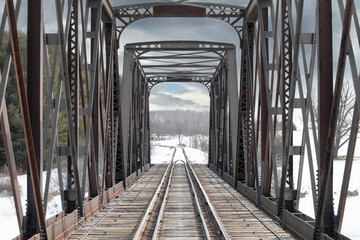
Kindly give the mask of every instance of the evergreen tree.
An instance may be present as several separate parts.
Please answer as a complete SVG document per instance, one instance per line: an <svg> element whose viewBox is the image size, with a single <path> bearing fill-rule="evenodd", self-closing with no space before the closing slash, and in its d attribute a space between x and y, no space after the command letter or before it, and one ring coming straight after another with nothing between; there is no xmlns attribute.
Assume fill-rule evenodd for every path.
<svg viewBox="0 0 360 240"><path fill-rule="evenodd" d="M6 90L5 97L6 102L11 133L12 142L15 156L15 161L18 168L24 169L26 165L26 147L23 127L21 114L20 110L18 93L16 79L13 64L11 64ZM26 79L27 65L26 61L27 57L27 35L22 32L18 32L21 52L23 67L25 79ZM6 54L8 47L9 33L4 33L3 39L0 43L0 66L3 67ZM7 164L2 130L0 127L0 168L4 167ZM1 79L1 81L5 81L5 79ZM2 72L5 69L1 69Z"/></svg>

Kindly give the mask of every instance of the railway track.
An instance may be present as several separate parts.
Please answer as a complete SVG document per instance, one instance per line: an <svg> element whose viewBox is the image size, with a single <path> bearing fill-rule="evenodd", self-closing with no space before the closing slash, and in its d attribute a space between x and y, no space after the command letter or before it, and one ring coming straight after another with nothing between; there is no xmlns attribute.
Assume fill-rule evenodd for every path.
<svg viewBox="0 0 360 240"><path fill-rule="evenodd" d="M97 214L82 225L70 235L67 239L89 239L93 240L98 239L130 239L133 232L138 226L138 221L142 216L149 203L149 201L155 192L167 177L166 176L169 171L169 165L160 164L152 167L147 174L144 175L120 196L109 204Z"/></svg>
<svg viewBox="0 0 360 240"><path fill-rule="evenodd" d="M191 164L188 160L184 149L175 148L169 164L155 165L130 188L125 191L121 196L101 211L72 234L68 239L206 239L291 239L290 235L278 226L268 217L246 200L229 185L223 181L213 172L204 165Z"/></svg>
<svg viewBox="0 0 360 240"><path fill-rule="evenodd" d="M195 173L184 155L183 151L177 151L171 169L166 186L156 195L158 199L154 199L154 204L150 203L146 213L140 223L133 236L134 239L174 239L178 238L195 239L230 239L216 211L205 192Z"/></svg>
<svg viewBox="0 0 360 240"><path fill-rule="evenodd" d="M192 166L199 177L199 180L203 185L211 201L216 208L221 219L226 227L228 232L232 239L287 239L285 240L294 239L291 235L278 225L269 217L267 215L252 204L233 188L223 180L217 177L217 174L203 165L197 164Z"/></svg>

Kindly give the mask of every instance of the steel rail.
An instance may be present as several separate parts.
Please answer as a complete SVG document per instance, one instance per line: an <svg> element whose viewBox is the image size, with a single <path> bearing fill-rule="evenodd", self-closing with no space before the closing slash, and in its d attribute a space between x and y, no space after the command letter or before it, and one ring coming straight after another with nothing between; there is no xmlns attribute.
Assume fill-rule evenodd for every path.
<svg viewBox="0 0 360 240"><path fill-rule="evenodd" d="M212 203L200 181L197 176L189 161L184 149L185 148L182 148L184 156L185 156L186 162L190 169L193 176L201 191L202 196L203 195L206 202L210 210L210 212L213 216L220 231L220 232L224 239L231 239L231 238L227 232L227 231L221 219Z"/></svg>
<svg viewBox="0 0 360 240"><path fill-rule="evenodd" d="M259 215L254 212L248 204L243 201L237 196L226 188L226 186L216 178L213 179L216 179L217 183L221 185L227 191L245 208L257 219L259 220L261 224L277 237L279 239L286 239L283 237L275 230L264 221Z"/></svg>
<svg viewBox="0 0 360 240"><path fill-rule="evenodd" d="M205 221L204 215L201 209L200 203L198 199L198 195L197 194L188 169L186 162L183 161L186 171L189 182L195 199L196 205L197 210L200 217L204 232L205 232L206 238L210 240L211 239L209 231ZM160 225L163 220L165 209L167 203L167 199L172 179L172 175L175 164L173 164L172 170L170 174L168 184L166 190L161 207L159 213L155 228L152 239L157 240L158 238L159 233Z"/></svg>
<svg viewBox="0 0 360 240"><path fill-rule="evenodd" d="M165 192L163 200L161 206L158 216L154 231L152 239L154 240L159 238L158 237L160 225L162 221L164 215L165 209L166 203L167 205L167 200L171 183L173 172L175 164L173 164L172 167L169 177L169 179Z"/></svg>
<svg viewBox="0 0 360 240"><path fill-rule="evenodd" d="M175 147L175 149L173 153L171 161L168 166L156 190L150 202L147 207L135 232L131 235L131 239L140 239L147 225L148 220L154 207L156 200L158 200L159 195L160 191L165 183L167 176L169 177L172 172L173 167L174 163L173 160L177 149ZM172 171L168 175L169 170Z"/></svg>
<svg viewBox="0 0 360 240"><path fill-rule="evenodd" d="M91 226L91 228L87 229L80 237L79 235L79 239L84 239L100 224L101 224L104 219L118 206L124 201L125 197L129 195L132 192L130 191L126 192L124 192L124 196L123 194L122 199L115 204L109 209L106 212L100 219L98 222ZM167 169L164 173L165 175L166 173ZM135 182L134 184L136 184Z"/></svg>
<svg viewBox="0 0 360 240"><path fill-rule="evenodd" d="M197 208L200 216L204 231L207 239L211 239L210 235L209 230L207 227L205 220L204 215L201 209L200 203L198 197L198 195L195 189L193 181L191 178L190 172L188 167L185 161L184 163L187 175L188 178L193 192L196 203ZM185 154L184 155L185 157Z"/></svg>

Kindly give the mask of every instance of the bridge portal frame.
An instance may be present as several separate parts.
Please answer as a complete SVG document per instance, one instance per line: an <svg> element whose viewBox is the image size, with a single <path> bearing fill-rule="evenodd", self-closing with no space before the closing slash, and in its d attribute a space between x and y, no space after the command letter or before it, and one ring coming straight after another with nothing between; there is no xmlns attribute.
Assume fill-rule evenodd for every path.
<svg viewBox="0 0 360 240"><path fill-rule="evenodd" d="M193 82L202 83L209 87L210 103L210 130L211 154L209 154L209 166L221 173L227 175L234 187L236 178L233 174L236 168L236 162L237 130L238 92L236 57L236 53L235 46L231 44L212 42L182 41L164 41L162 42L149 42L129 44L125 45L124 53L123 77L121 81L121 94L124 156L127 156L125 161L126 176L138 171L143 166L150 163L149 149L150 145L150 135L148 125L143 124L149 122L149 95L151 87L160 82L158 79L148 78L138 59L145 53L166 51L185 52L190 55L192 51L200 51L205 54L210 52L221 59L210 80L206 78L199 78L197 74L192 76L190 71L185 82ZM185 79L181 79L182 73L175 73L170 76L162 75L162 82L166 82L168 78L170 82L185 81ZM162 60L166 60L165 56Z"/></svg>
<svg viewBox="0 0 360 240"><path fill-rule="evenodd" d="M29 117L41 115L41 100L35 102L40 113L31 110L26 102L24 87L24 81L16 22L21 1L17 1L15 7L12 0L7 0L0 26L0 37L2 41L6 22L10 30L10 38L2 67L0 89L1 123L19 227L21 235L37 224L43 237L52 236L54 228L46 228L45 215L48 199L51 171L46 176L44 197L38 183L42 181L40 171L41 161L47 162L49 170L55 159L58 166L58 174L62 203L65 212L56 226L56 232L63 232L75 226L78 222L87 218L121 191L123 187L124 173L123 158L120 83L118 68L118 50L120 36L125 27L134 21L148 17L211 17L225 21L234 27L240 37L242 50L237 149L235 176L237 189L254 201L288 227L308 238L319 238L324 231L332 237L334 233L327 229L335 229L336 237L342 238L340 233L345 206L359 124L360 91L358 70L354 52L355 47L349 38L350 24L354 22L355 30L352 38L359 39L360 35L357 13L353 0L347 0L345 7L342 1L338 1L343 28L335 90L324 84L332 78L329 70L323 70L327 75L320 74L319 88L335 94L333 98L318 100L324 112L331 110L330 123L325 115L319 120L324 127L319 137L315 131L311 134L315 144L316 156L308 155L313 203L316 214L315 220L298 211L305 152L311 152L308 122L315 128L311 93L317 58L320 65L328 67L332 64L326 53L332 45L323 34L333 32L322 28L330 27L328 20L332 18L330 9L321 7L323 1L319 0L314 10L315 22L314 32L302 33L303 1L280 0L275 6L274 1L252 0L247 7L198 3L192 4L183 3L122 6L112 8L107 0L90 0L85 4L80 0L69 1L67 12L63 13L65 1L56 0L56 10L57 34L42 32L42 26L34 14L35 29L39 34L28 49L44 57L45 79L48 87L46 91L52 100L45 103L44 130L52 125L52 133L44 132L43 140L36 144L32 135L37 134L31 125L37 125ZM30 170L29 175L35 202L28 208L37 221L24 221L18 185L5 96L10 67L12 63L16 66L16 77L22 98L21 107ZM332 156L339 104L347 58L349 59L353 87L355 91L355 105L337 216L324 214L324 209L332 205L332 193L331 189L333 160ZM294 108L300 110L303 117L304 128L300 147L294 144L292 123ZM59 140L58 119L61 114L66 114L67 144ZM282 125L283 139L280 147L274 143L277 118L280 114L283 121ZM64 188L60 158L67 158L67 184ZM293 167L295 155L300 161L299 178L294 180ZM278 180L276 168L277 155L282 155L282 177ZM30 88L41 82L41 76L34 69ZM259 174L256 150L260 140L262 149ZM35 99L42 99L40 90L27 93ZM49 46L54 46L56 58L50 58ZM89 199L84 199L85 185L89 185ZM29 11L34 12L33 8L39 8L29 1ZM281 42L278 37L277 27L281 25ZM320 179L316 181L315 168L319 169ZM173 11L178 7L191 13ZM56 68L56 61L61 61L61 70ZM50 155L45 157L45 147L49 149ZM311 47L310 51L304 52L304 46ZM129 182L137 177L128 176ZM41 5L37 17L42 15ZM81 31L82 39L78 38Z"/></svg>

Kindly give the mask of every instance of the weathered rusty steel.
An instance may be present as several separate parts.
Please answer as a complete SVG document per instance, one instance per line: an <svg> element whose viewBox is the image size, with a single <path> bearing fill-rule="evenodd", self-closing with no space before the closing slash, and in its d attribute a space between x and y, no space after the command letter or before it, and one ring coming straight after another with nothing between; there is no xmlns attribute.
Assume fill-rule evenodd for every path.
<svg viewBox="0 0 360 240"><path fill-rule="evenodd" d="M206 15L206 10L205 8L189 6L180 6L168 5L165 5L161 6L155 6L153 9L153 16L156 17L205 17Z"/></svg>
<svg viewBox="0 0 360 240"><path fill-rule="evenodd" d="M105 23L113 23L114 21L114 11L110 2L108 1L110 0L105 0L101 1L103 2L101 20Z"/></svg>
<svg viewBox="0 0 360 240"><path fill-rule="evenodd" d="M281 18L282 30L281 40L282 44L281 50L282 54L280 66L281 66L281 73L279 70L279 76L281 76L282 82L282 94L281 98L282 104L282 137L286 135L290 100L289 101L290 93L290 85L292 69L292 63L293 55L292 53L293 49L290 29L289 14L289 9L292 5L288 6L286 0L281 0L282 8ZM293 156L289 156L288 178L289 188L292 189L294 188L293 170ZM294 205L294 201L289 201L291 202L286 203L286 208L293 211ZM293 142L292 138L294 134L290 133L290 144L292 145ZM286 139L283 137L282 142L284 149ZM276 126L274 123L274 129Z"/></svg>
<svg viewBox="0 0 360 240"><path fill-rule="evenodd" d="M318 10L319 18L319 83L318 87L319 129L320 164L319 167L319 185L321 176L324 170L325 162L325 156L328 134L330 123L331 105L333 98L333 62L332 19L332 1L323 0L319 0L319 6ZM334 221L333 198L332 177L331 178L327 192L326 213L325 211L324 222L325 232L330 233L334 237ZM330 169L331 175L332 176L332 169ZM321 184L318 188L322 188Z"/></svg>
<svg viewBox="0 0 360 240"><path fill-rule="evenodd" d="M342 225L345 211L345 206L348 195L348 190L352 168L353 160L354 158L355 148L357 137L359 130L359 122L360 118L357 106L355 104L353 115L352 125L349 140L349 144L347 152L345 165L343 178L342 183L338 209L336 219L336 228L337 232L340 232L341 230Z"/></svg>
<svg viewBox="0 0 360 240"><path fill-rule="evenodd" d="M72 115L73 115L71 103L71 88L69 82L69 72L68 70L66 49L65 45L66 41L66 36L67 32L64 28L62 18L62 11L61 7L60 0L56 0L55 3L56 10L57 24L58 30L57 39L60 44L60 55L64 85L65 89L64 89L66 101L65 100L66 110L68 131L69 147L69 154L71 158L71 172L69 167L68 170L69 174L67 179L74 179L74 188L70 188L68 183L68 189L70 194L73 195L72 191L74 191L76 200L79 218L82 216L83 201L81 192L80 187L80 180L78 166L78 150L76 147L75 134L75 130L73 124ZM75 204L74 200L73 202L68 201L68 203Z"/></svg>
<svg viewBox="0 0 360 240"><path fill-rule="evenodd" d="M269 146L268 123L268 118L273 116L268 116L268 112L266 92L270 90L266 88L266 84L267 78L265 77L267 66L269 51L268 39L266 37L265 42L265 49L262 44L260 48L261 53L260 60L261 64L260 85L259 83L260 88L261 108L261 158L262 172L261 179L262 183L266 182L266 175L271 174L268 172L269 166L269 154L267 150ZM268 9L266 8L261 9L263 17L263 22L261 23L264 27L264 31L268 31ZM270 193L266 192L264 187L262 190L263 194L267 195ZM263 39L266 36L262 36ZM263 185L265 188L266 184Z"/></svg>
<svg viewBox="0 0 360 240"><path fill-rule="evenodd" d="M91 120L91 126L92 144L91 148L93 152L92 158L91 162L94 163L90 166L92 166L93 175L90 176L93 178L98 178L97 175L98 175L97 171L100 171L100 166L99 164L101 156L99 155L100 149L100 125L99 121L100 109L100 95L99 90L100 92L99 69L99 65L98 58L93 57L98 54L95 50L94 52L96 39L100 36L94 36L90 42L90 48L91 50L90 55L91 63L93 67L91 75L95 74L94 75L94 79L89 80L94 82L94 93L92 110L92 115L90 116ZM91 18L90 22L91 24L90 30L94 33L96 32L97 24L97 14L98 10L95 8L90 8ZM99 193L101 193L101 181L98 182ZM93 179L92 182L96 182Z"/></svg>
<svg viewBox="0 0 360 240"><path fill-rule="evenodd" d="M329 146L334 143L331 139L334 129L329 128L329 122L335 123L334 115L329 121L333 91L331 6L323 0L318 0L320 25L316 14L314 33L302 33L302 11L304 1L281 0L281 21L278 15L280 0L249 1L248 7L217 4L184 2L135 4L118 6L113 9L108 0L93 0L83 7L82 0L71 0L67 13L63 12L65 1L57 1L58 40L55 34L44 34L46 77L50 79L60 70L55 68L51 74L47 45L62 46L61 60L67 67L59 73L64 76L66 87L64 96L61 81L56 92L58 97L51 96L52 102L48 105L47 118L55 119L51 126L55 129L51 139L52 155L69 157L69 190L76 191L78 199L84 200L84 209L81 201L79 211L72 211L77 205L76 199L67 217L54 217L46 222L48 238L64 237L78 224L77 220L87 220L96 212L115 198L117 193L130 186L149 165L150 158L149 95L152 86L162 82L200 82L209 89L210 99L209 167L273 216L278 218L299 237L312 238L314 226L307 223L315 221L297 210L300 198L301 182L304 169L304 152L308 152L311 187L316 215L322 210L321 217L316 218L315 238L323 234L343 238L340 232L342 224L359 120L357 109L355 110L344 173L337 217L333 213L331 180L332 150ZM230 79L236 79L235 73L229 78L227 66L236 60L219 52L212 60L221 62L218 67L212 65L173 63L166 65L168 72L162 69L147 73L147 69L165 67L157 63L141 65L139 61L193 59L193 57L172 53L168 56L155 56L140 55L156 44L154 51L176 51L178 42L173 45L166 43L140 43L131 49L138 58L133 61L133 55L125 59L125 63L132 71L125 79L133 79L129 89L129 96L122 98L124 81L120 78L118 66L118 53L120 36L125 27L138 20L149 17L209 17L221 20L234 27L240 37L242 54L240 98L228 99L229 92L237 88L228 86ZM47 150L37 155L37 149L46 143L47 133L43 134L44 141L35 136L42 124L33 125L41 120L41 90L38 85L40 81L30 80L41 75L42 55L41 48L28 54L29 80L28 113L38 119L31 120L33 149L39 167L30 171L30 177L41 172L39 160ZM10 134L6 113L6 103L1 102L1 121L9 166L20 232L23 224L30 228L29 218L22 220L21 206L18 194ZM312 81L317 66L319 77L320 130L313 132L313 139L309 139L308 116L312 106L311 95ZM57 132L57 120L64 108L64 97L72 113L68 120L69 146L59 147ZM355 57L352 48L341 47L343 60L339 61L337 80L341 81L347 53L349 56L355 92L359 92ZM304 127L301 146L293 146L292 123L295 108L301 111ZM318 205L312 156L314 148L319 156L320 197ZM195 41L184 50L204 49L214 51L221 45L223 53L231 47L217 43L200 44ZM43 39L38 37L40 14L29 17L28 24L36 30L29 30L30 35L36 33L37 43ZM277 189L276 164L280 164L281 143L284 157L280 193ZM300 155L297 184L298 189L294 189L292 166L293 155ZM279 115L282 115L282 138L274 146ZM255 27L259 17L256 60L252 57ZM260 132L262 164L261 168L257 166L258 141ZM73 172L73 168L81 159L85 159L82 172ZM82 136L84 131L86 139L85 147L78 145L78 135ZM356 35L359 39L360 28L355 13L354 18ZM2 76L8 76L8 58L6 56ZM28 197L29 208L41 207L41 199L33 204ZM0 40L2 40L6 22L2 20L0 27ZM1 95L5 94L7 78L0 84ZM78 173L82 174L81 186L75 181ZM40 192L41 180L37 186L29 180L31 189L35 186ZM87 183L89 186L89 199L84 198ZM305 47L312 45L310 60L308 67L309 54ZM53 81L49 80L49 97L52 92ZM336 100L340 94L341 86L337 85ZM311 113L312 128L315 128L314 114ZM238 104L235 109L228 109L234 102ZM315 63L316 53L319 53L319 64ZM202 71L205 67L217 72ZM80 4L80 9L75 10L74 4ZM339 2L340 16L344 13ZM320 30L320 42L318 43L318 26ZM277 3L275 17L273 3ZM8 18L6 10L2 19ZM201 58L205 60L206 54L200 54ZM41 6L31 12L38 12ZM77 34L83 35L81 41ZM278 26L283 34L278 33ZM32 20L38 23L31 25ZM254 72L252 66L255 62Z"/></svg>
<svg viewBox="0 0 360 240"><path fill-rule="evenodd" d="M323 227L325 232L334 238L335 232L333 228L331 232L326 231L328 226L325 226L328 220L325 215L324 217L325 207L329 213L327 206L327 199L329 198L328 191L333 189L328 189L332 181L332 173L333 159L334 143L337 126L337 122L339 114L339 108L344 77L347 56L350 45L349 43L350 37L350 32L351 20L354 4L353 0L347 0L345 10L343 25L338 62L334 93L332 101L330 119L328 133L326 140L326 150L325 154L321 160L323 164L319 191L318 206L316 214L316 221L315 226L314 239L320 239ZM332 204L330 208L333 208Z"/></svg>
<svg viewBox="0 0 360 240"><path fill-rule="evenodd" d="M17 25L15 17L14 5L12 0L6 0L6 6L8 14L9 27L12 50L12 55L14 62L14 67L19 95L19 99L22 117L23 119L24 132L26 145L28 158L28 165L30 172L32 187L34 194L35 205L39 227L45 239L47 238L46 231L45 217L43 212L41 194L39 175L39 171L37 167L36 154L33 138L31 126L30 112L29 110L26 89L21 57L19 41L17 31Z"/></svg>
<svg viewBox="0 0 360 240"><path fill-rule="evenodd" d="M247 70L248 72L247 55L248 53L244 45L248 44L245 38L245 31L243 34L243 47L241 55L241 63L240 70L241 68L240 86L239 109L238 115L237 148L237 170L236 180L243 182L246 180L246 166L245 168L246 161L250 161L247 156L246 145L246 141L250 141L246 133L247 131L247 94L246 96L247 88Z"/></svg>
<svg viewBox="0 0 360 240"><path fill-rule="evenodd" d="M27 97L29 109L32 134L36 157L36 161L40 185L42 184L42 179L43 165L43 87L43 37L42 14L28 14L27 31L31 33L27 35L27 93ZM34 200L34 193L32 189L30 169L27 167L27 204L25 222L26 222L24 232L25 236L30 237L39 232ZM28 12L33 13L41 11L42 7L42 1L28 1ZM40 187L40 191L42 192L42 187Z"/></svg>
<svg viewBox="0 0 360 240"><path fill-rule="evenodd" d="M77 150L77 154L79 157L79 91L79 65L78 60L79 60L78 37L78 0L73 0L71 8L69 33L67 37L67 67L69 75L68 80L70 88L71 110L71 120L74 127L74 143ZM72 157L68 155L68 164L67 171L68 175L67 190L73 189L73 182L74 184L73 174ZM70 213L74 210L76 206L75 199L65 199L66 203L66 213ZM68 145L71 146L70 139L70 131L68 131Z"/></svg>
<svg viewBox="0 0 360 240"><path fill-rule="evenodd" d="M5 149L6 156L11 184L14 202L17 219L18 220L19 232L22 233L23 231L23 211L21 203L19 183L18 182L15 163L15 157L11 138L11 134L8 116L6 107L6 103L4 100L3 103L4 105L2 109L1 119L1 123L3 138Z"/></svg>

